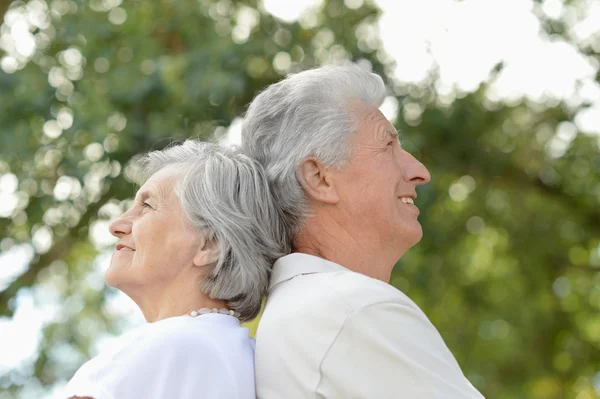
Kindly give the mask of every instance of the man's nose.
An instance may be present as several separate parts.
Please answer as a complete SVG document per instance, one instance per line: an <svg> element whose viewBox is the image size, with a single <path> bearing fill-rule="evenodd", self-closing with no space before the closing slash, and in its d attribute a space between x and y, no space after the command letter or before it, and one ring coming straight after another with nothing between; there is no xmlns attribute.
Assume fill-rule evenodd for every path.
<svg viewBox="0 0 600 399"><path fill-rule="evenodd" d="M405 173L405 181L410 182L416 183L416 185L421 185L426 184L431 181L431 176L427 168L410 153L406 152L405 154L406 158L405 160L406 164L404 169Z"/></svg>

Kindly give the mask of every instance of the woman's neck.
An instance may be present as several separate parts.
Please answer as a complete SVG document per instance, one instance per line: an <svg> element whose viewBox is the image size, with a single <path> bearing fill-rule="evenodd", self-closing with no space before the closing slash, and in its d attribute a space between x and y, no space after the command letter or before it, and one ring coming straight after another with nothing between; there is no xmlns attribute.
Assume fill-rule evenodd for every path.
<svg viewBox="0 0 600 399"><path fill-rule="evenodd" d="M202 308L227 308L226 301L210 298L202 292L200 283L194 279L190 279L179 282L173 282L167 286L158 284L151 286L146 285L134 288L126 289L122 289L139 307L148 322L155 322L163 319L185 315Z"/></svg>

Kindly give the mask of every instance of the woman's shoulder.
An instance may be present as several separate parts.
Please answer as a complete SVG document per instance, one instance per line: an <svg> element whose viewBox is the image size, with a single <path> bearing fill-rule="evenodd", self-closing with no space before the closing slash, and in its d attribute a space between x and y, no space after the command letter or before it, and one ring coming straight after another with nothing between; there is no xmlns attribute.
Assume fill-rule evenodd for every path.
<svg viewBox="0 0 600 399"><path fill-rule="evenodd" d="M253 376L253 361L254 345L245 328L241 327L237 321L214 317L194 318L188 316L163 320L145 325L131 332L116 350L101 354L82 367L69 384L70 392L81 394L88 392L93 388L95 393L100 387L107 392L119 393L118 397L164 397L162 396L139 396L139 386L145 386L154 389L154 383L164 387L186 380L185 386L193 386L217 379L241 378L251 380ZM98 397L113 397L107 394Z"/></svg>
<svg viewBox="0 0 600 399"><path fill-rule="evenodd" d="M247 328L241 326L237 320L229 316L219 315L204 315L196 317L184 316L165 319L147 326L146 327L142 337L140 337L140 343L159 348L165 346L169 348L178 347L191 347L218 346L222 343L234 341L238 341L243 344L252 340L249 335Z"/></svg>
<svg viewBox="0 0 600 399"><path fill-rule="evenodd" d="M123 361L141 365L159 358L182 364L192 363L196 364L201 358L203 363L213 365L252 362L254 354L254 340L250 337L248 329L241 326L237 320L229 316L219 315L204 315L194 318L189 316L185 316L168 319L146 326L143 332L115 361Z"/></svg>
<svg viewBox="0 0 600 399"><path fill-rule="evenodd" d="M240 326L238 321L228 316L218 315L207 315L195 318L188 316L174 317L143 325L119 338L113 346L100 354L89 362L93 369L101 369L105 367L112 369L115 363L127 368L144 369L156 359L168 360L172 362L188 362L195 357L189 355L199 354L199 359L210 360L214 362L226 360L232 352L253 354L254 348L254 341L249 335L247 328Z"/></svg>

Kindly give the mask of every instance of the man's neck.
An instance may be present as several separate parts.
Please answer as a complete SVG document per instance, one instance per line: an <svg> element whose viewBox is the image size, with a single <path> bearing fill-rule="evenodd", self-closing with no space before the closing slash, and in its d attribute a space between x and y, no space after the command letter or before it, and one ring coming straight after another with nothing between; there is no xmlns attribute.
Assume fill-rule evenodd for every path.
<svg viewBox="0 0 600 399"><path fill-rule="evenodd" d="M366 242L358 242L346 229L333 227L330 223L326 229L320 228L318 220L311 218L293 240L292 251L317 256L343 266L352 271L389 283L392 270L398 258L390 251L382 250Z"/></svg>

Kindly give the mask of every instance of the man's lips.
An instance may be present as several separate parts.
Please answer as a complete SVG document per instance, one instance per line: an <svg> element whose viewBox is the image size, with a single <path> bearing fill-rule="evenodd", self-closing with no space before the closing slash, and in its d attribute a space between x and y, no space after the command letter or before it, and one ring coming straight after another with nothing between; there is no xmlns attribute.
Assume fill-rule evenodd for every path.
<svg viewBox="0 0 600 399"><path fill-rule="evenodd" d="M408 205L409 205L409 208L413 210L417 214L419 214L419 209L414 203L415 198L416 200L416 194L411 194L407 195L403 195L398 197L398 198L403 204Z"/></svg>
<svg viewBox="0 0 600 399"><path fill-rule="evenodd" d="M398 194L398 199L402 200L400 201L406 204L410 204L414 205L414 201L416 200L417 196L415 192L410 192L399 195Z"/></svg>

